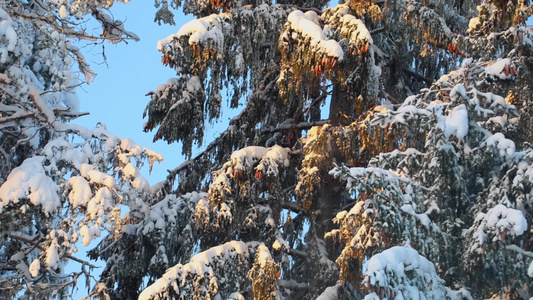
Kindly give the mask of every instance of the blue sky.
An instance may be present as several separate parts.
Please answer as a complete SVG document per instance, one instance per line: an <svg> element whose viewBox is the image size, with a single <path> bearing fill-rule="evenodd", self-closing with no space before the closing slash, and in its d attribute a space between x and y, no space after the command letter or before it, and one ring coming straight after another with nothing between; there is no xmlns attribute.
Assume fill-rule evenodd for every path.
<svg viewBox="0 0 533 300"><path fill-rule="evenodd" d="M159 25L153 21L156 10L153 0L134 0L127 4L115 4L110 11L116 20L125 20L126 29L137 34L142 39L138 42L132 41L115 45L108 43L104 44L107 66L104 62L101 46L82 48L85 57L97 75L94 81L89 85L85 85L78 90L81 106L80 110L90 112L89 116L82 117L73 122L92 128L99 122L103 122L111 132L121 138L130 138L140 145L151 149L164 155L165 159L164 164L155 164L151 175L146 171L142 174L153 184L164 179L167 174L166 170L173 168L180 164L184 159L181 155L181 146L175 143L170 145L163 141L152 143L154 133L144 133L141 126L146 120L142 118L143 111L150 98L144 95L176 75L175 71L161 64L161 55L156 48L158 40L163 39L169 35L177 32L182 25L193 17L180 15L175 18L176 26ZM100 29L95 29L98 34Z"/></svg>

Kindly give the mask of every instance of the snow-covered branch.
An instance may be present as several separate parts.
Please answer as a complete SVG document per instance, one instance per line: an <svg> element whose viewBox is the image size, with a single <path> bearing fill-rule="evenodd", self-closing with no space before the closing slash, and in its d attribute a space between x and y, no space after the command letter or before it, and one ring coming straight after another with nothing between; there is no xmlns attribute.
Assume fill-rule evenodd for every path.
<svg viewBox="0 0 533 300"><path fill-rule="evenodd" d="M268 128L262 129L263 132L268 133L272 133L284 131L293 129L302 130L307 130L315 126L320 126L328 123L330 121L328 120L321 120L317 121L307 122L294 123L293 120L286 120L289 122L284 122L277 127L275 128Z"/></svg>
<svg viewBox="0 0 533 300"><path fill-rule="evenodd" d="M23 235L20 235L16 233L11 233L13 234L9 234L9 238L11 238L15 240L23 242L31 246L31 247L40 249L42 251L46 251L47 249L41 243L45 240L38 238L41 236L39 235L38 235L34 238L30 238ZM66 253L63 257L68 259L79 263L83 265L85 265L91 268L99 268L99 267L77 257L67 254Z"/></svg>

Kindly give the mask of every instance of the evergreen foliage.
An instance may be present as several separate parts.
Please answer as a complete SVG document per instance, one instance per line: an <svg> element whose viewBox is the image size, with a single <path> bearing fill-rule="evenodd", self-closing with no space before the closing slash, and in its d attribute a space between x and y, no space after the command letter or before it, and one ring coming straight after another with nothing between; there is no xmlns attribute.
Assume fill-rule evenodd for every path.
<svg viewBox="0 0 533 300"><path fill-rule="evenodd" d="M533 197L532 110L533 30L525 24L533 11L530 0L483 0L477 7L475 1L431 0L348 1L338 4L321 1L256 1L204 0L178 1L156 0L156 22L173 23L174 11L182 6L184 12L197 17L157 44L164 65L176 70L176 76L149 93L144 130L155 131L154 139L180 143L189 160L169 171L167 180L150 187L136 168L143 159L160 160L159 155L110 134L103 126L90 130L65 122L74 110L61 95L72 90L65 75L72 66L70 54L76 58L79 69L91 76L79 51L67 39L85 34L70 23L88 13L104 25L101 40L115 41L135 37L103 13L113 2L47 2L47 6L36 8L16 1L0 11L3 46L0 57L2 100L0 124L4 160L0 162L5 179L0 187L0 224L10 227L0 247L2 296L60 297L82 272L65 276L60 263L71 259L78 239L86 246L104 230L108 233L90 253L90 258L105 260L106 266L90 296L97 299L528 299L533 298ZM193 157L192 150L203 145L205 125L218 121L225 107L240 108L242 112L229 121L228 128ZM62 59L59 67L38 67L53 62L46 54ZM49 22L33 31L28 30L36 19ZM129 213L121 217L120 206L128 206ZM59 46L51 46L50 40L60 40Z"/></svg>

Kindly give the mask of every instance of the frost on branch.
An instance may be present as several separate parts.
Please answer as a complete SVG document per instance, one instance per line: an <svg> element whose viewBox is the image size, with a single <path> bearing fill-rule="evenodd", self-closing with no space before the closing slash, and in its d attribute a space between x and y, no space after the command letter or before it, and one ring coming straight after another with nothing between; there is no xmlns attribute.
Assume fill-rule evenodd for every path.
<svg viewBox="0 0 533 300"><path fill-rule="evenodd" d="M423 256L419 255L417 251L411 248L395 246L373 256L369 259L365 275L364 284L372 292L364 298L365 300L384 299L451 299L453 300L472 299L470 294L465 288L458 291L454 291L443 285L442 279L437 274L434 264Z"/></svg>

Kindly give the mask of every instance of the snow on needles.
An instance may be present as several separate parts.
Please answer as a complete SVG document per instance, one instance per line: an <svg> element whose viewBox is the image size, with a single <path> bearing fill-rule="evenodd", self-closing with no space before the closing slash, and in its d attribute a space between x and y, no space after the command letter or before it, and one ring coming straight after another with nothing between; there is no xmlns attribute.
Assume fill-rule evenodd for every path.
<svg viewBox="0 0 533 300"><path fill-rule="evenodd" d="M178 295L179 293L179 287L187 277L193 276L208 277L215 278L213 266L216 261L224 261L232 259L237 259L241 258L245 260L249 259L249 253L247 244L240 241L231 241L222 245L211 248L192 257L186 265L178 264L168 270L163 276L151 285L146 288L139 296L139 300L157 299L164 298L169 292L171 286Z"/></svg>
<svg viewBox="0 0 533 300"><path fill-rule="evenodd" d="M309 11L305 13L296 9L288 15L288 21L292 30L300 33L311 40L310 45L318 51L325 54L330 57L335 57L342 61L344 53L342 49L336 40L328 40L318 22L318 17L314 11Z"/></svg>
<svg viewBox="0 0 533 300"><path fill-rule="evenodd" d="M477 239L478 243L480 246L486 243L487 234L491 232L494 236L493 241L501 240L504 239L507 234L511 234L513 236L518 236L523 234L528 229L527 222L522 212L519 210L508 208L505 205L499 204L489 210L486 214L482 213L478 214L474 223L479 224L473 235L473 238ZM473 227L472 230L477 227Z"/></svg>
<svg viewBox="0 0 533 300"><path fill-rule="evenodd" d="M213 14L209 16L190 21L182 26L176 34L171 35L164 39L159 41L157 48L160 51L164 51L165 46L171 43L175 39L179 39L183 37L189 36L188 41L189 45L199 44L203 45L207 43L210 47L215 48L220 51L222 50L224 42L224 37L222 29L223 19L230 15L223 13L221 14Z"/></svg>
<svg viewBox="0 0 533 300"><path fill-rule="evenodd" d="M485 72L486 74L491 76L502 80L511 79L513 75L512 74L505 71L506 67L507 66L511 65L511 61L510 58L506 58L502 59L498 59L494 64L490 65L485 68Z"/></svg>
<svg viewBox="0 0 533 300"><path fill-rule="evenodd" d="M267 148L259 146L250 146L236 151L232 153L230 161L224 165L227 167L233 166L233 170L242 171L247 169L254 165L255 162L262 160L257 168L258 171L277 172L277 167L274 166L278 164L287 167L289 163L289 155L290 149L276 145L270 148Z"/></svg>
<svg viewBox="0 0 533 300"><path fill-rule="evenodd" d="M500 156L505 157L507 157L512 158L515 153L516 148L514 143L512 140L506 139L504 135L502 133L498 132L491 136L484 142L487 146L492 147L496 147L499 151Z"/></svg>
<svg viewBox="0 0 533 300"><path fill-rule="evenodd" d="M454 291L442 285L442 281L437 274L434 264L424 257L412 248L396 246L375 255L369 259L364 281L368 288L374 287L379 289L379 293L390 296L390 299L465 299L464 298L471 299L470 294L464 290ZM377 299L383 299L374 292L366 296L364 300Z"/></svg>
<svg viewBox="0 0 533 300"><path fill-rule="evenodd" d="M25 160L22 165L14 169L9 175L4 183L0 188L0 213L2 213L4 207L11 202L18 203L20 198L28 198L34 206L41 205L45 214L50 214L60 207L59 188L56 184L53 179L47 176L43 164L44 156L37 156Z"/></svg>
<svg viewBox="0 0 533 300"><path fill-rule="evenodd" d="M17 34L13 28L13 21L9 16L4 10L0 9L0 42L1 40L0 47L0 63L4 63L7 61L8 51L11 52L15 51L15 48L17 44L18 39Z"/></svg>
<svg viewBox="0 0 533 300"><path fill-rule="evenodd" d="M446 117L446 127L444 132L447 137L453 134L458 137L456 138L463 139L468 133L469 126L468 124L469 120L468 119L468 111L465 105L461 103L461 105L454 107L453 111Z"/></svg>

